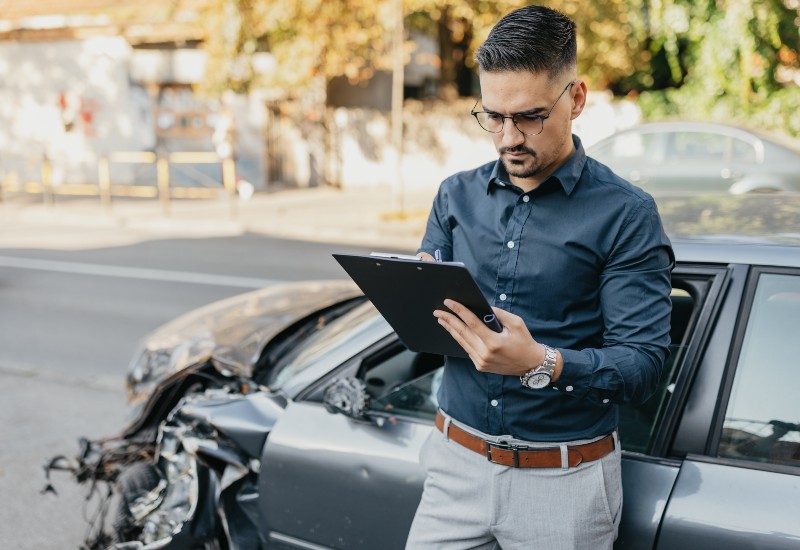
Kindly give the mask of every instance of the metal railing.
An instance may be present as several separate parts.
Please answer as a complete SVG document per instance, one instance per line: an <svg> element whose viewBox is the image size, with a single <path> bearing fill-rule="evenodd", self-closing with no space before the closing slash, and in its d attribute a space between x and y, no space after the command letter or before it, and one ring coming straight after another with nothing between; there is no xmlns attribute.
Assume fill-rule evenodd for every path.
<svg viewBox="0 0 800 550"><path fill-rule="evenodd" d="M159 154L153 152L144 151L140 152L115 152L97 159L97 183L62 183L54 184L53 171L53 163L48 157L37 161L40 165L38 182L29 178L10 177L13 171L9 172L0 163L0 201L7 194L19 193L30 194L40 194L44 202L52 204L58 195L69 196L98 196L103 205L111 207L113 197L151 198L160 200L165 215L170 215L170 199L217 199L224 191L230 200L232 214L236 214L236 172L234 160L230 158L220 158L215 152L174 152ZM221 168L222 188L204 187L178 186L171 185L170 169L171 165L188 165L191 164L219 164ZM155 185L113 183L113 165L154 165L156 177Z"/></svg>

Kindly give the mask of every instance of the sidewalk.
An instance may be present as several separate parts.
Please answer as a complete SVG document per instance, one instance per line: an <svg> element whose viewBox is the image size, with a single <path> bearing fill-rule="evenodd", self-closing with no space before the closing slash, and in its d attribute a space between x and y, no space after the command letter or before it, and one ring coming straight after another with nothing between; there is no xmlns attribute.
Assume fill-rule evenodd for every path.
<svg viewBox="0 0 800 550"><path fill-rule="evenodd" d="M45 205L37 195L10 197L0 204L0 248L62 248L69 249L116 245L156 238L230 236L248 232L284 238L332 242L403 251L415 251L420 243L435 189L406 190L402 197L395 197L390 187L372 189L359 188L342 190L330 188L295 189L256 194L249 201L232 203L226 199L212 200L172 200L168 215L158 200L114 198L110 209L105 208L96 197L58 198L55 204Z"/></svg>

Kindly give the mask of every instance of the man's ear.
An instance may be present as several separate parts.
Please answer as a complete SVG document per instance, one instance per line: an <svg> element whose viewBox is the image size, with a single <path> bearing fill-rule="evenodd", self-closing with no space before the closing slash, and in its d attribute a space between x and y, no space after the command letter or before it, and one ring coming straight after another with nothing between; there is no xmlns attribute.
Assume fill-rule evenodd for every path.
<svg viewBox="0 0 800 550"><path fill-rule="evenodd" d="M576 80L573 87L574 91L571 95L572 97L571 119L574 120L582 113L586 104L587 94L587 89L585 81L581 80Z"/></svg>

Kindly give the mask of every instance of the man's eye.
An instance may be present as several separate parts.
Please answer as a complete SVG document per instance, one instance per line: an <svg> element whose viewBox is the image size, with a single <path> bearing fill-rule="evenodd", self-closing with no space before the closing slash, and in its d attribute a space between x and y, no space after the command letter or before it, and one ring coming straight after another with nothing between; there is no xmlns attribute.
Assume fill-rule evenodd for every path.
<svg viewBox="0 0 800 550"><path fill-rule="evenodd" d="M536 122L539 120L545 118L539 115L517 115L517 120L521 122Z"/></svg>
<svg viewBox="0 0 800 550"><path fill-rule="evenodd" d="M487 112L486 115L487 119L493 121L498 121L504 118L500 115L496 113L491 113Z"/></svg>

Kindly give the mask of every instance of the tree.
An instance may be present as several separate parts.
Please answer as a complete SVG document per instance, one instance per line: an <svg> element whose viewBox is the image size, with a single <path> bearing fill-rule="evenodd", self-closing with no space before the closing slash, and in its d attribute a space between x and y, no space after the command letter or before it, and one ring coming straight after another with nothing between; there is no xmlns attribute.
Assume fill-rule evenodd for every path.
<svg viewBox="0 0 800 550"><path fill-rule="evenodd" d="M370 78L376 70L390 67L391 45L389 38L392 25L390 0L275 0L268 2L253 0L208 0L202 14L206 33L205 47L210 57L207 86L210 90L232 89L243 90L260 83L250 64L250 54L267 50L275 56L277 69L269 84L296 88L319 76L329 79L336 76L345 76L354 82ZM646 66L648 57L643 48L645 29L642 6L637 1L606 0L556 0L548 5L573 17L579 26L580 73L589 78L595 86L606 86ZM500 17L512 10L529 3L522 0L403 0L407 27L437 36L440 46L441 81L444 86L451 85L462 95L471 95L474 70L474 52ZM407 53L414 46L407 43Z"/></svg>
<svg viewBox="0 0 800 550"><path fill-rule="evenodd" d="M201 14L206 36L204 47L209 55L208 81L203 86L211 92L229 89L244 91L259 85L280 86L290 90L300 88L320 77L327 79L343 75L354 81L370 78L376 69L388 65L391 17L388 2L365 0L281 0L266 2L255 0L207 0ZM253 53L270 52L275 60L275 70L264 80L252 67Z"/></svg>
<svg viewBox="0 0 800 550"><path fill-rule="evenodd" d="M579 74L589 80L592 88L608 88L619 94L640 93L640 104L648 117L678 116L742 121L766 128L780 128L794 135L800 135L800 66L800 35L796 21L800 12L787 4L797 0L554 0L547 5L567 14L578 23ZM206 87L210 90L233 89L243 91L262 83L251 65L252 53L268 51L275 57L277 69L268 83L296 91L313 80L344 75L353 82L369 79L377 70L391 68L391 0L206 0L203 19L210 62ZM403 0L406 26L439 37L440 48L441 85L463 95L473 94L475 48L482 43L494 23L506 12L528 3L522 0ZM407 55L413 46L406 44Z"/></svg>
<svg viewBox="0 0 800 550"><path fill-rule="evenodd" d="M653 87L664 89L642 93L640 104L650 117L677 116L743 122L757 127L779 129L793 135L800 135L800 89L792 79L799 79L798 50L800 38L796 21L800 13L780 0L726 0L697 2L686 0L651 0L648 10L652 53L668 65L668 80L659 87L656 82L644 82L643 91Z"/></svg>

